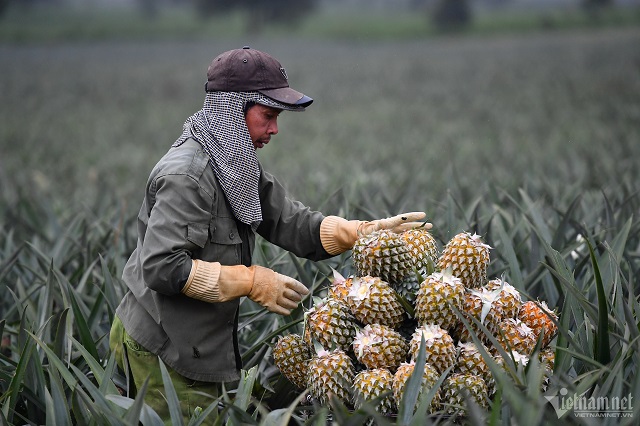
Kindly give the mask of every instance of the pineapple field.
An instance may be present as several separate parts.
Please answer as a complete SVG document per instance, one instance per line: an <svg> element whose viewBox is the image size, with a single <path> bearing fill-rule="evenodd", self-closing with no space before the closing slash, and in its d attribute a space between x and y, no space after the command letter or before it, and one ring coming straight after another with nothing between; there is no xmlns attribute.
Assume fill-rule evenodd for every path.
<svg viewBox="0 0 640 426"><path fill-rule="evenodd" d="M135 244L135 222L148 172L180 134L184 120L202 105L204 77L208 63L217 53L246 44L271 53L284 64L292 84L316 100L305 113L282 113L277 136L258 154L263 166L281 180L293 196L315 210L352 219L376 219L410 211L425 211L431 224L397 234L381 231L359 239L352 250L321 263L300 259L258 238L253 261L304 282L312 291L288 317L271 314L247 298L240 304L239 339L244 364L241 381L229 385L189 420L181 419L175 388L164 370L165 396L175 424L334 425L636 425L640 416L640 76L640 29L632 27L472 37L448 35L425 39L383 41L262 38L131 42L0 44L0 376L0 425L154 425L163 423L144 403L144 387L134 399L124 389L107 342L114 312L126 290L119 276Z"/></svg>

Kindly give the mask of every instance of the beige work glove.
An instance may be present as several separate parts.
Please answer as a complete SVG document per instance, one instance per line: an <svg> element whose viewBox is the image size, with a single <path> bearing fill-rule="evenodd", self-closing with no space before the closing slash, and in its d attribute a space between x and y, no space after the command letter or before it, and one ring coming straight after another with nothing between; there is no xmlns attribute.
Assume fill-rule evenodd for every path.
<svg viewBox="0 0 640 426"><path fill-rule="evenodd" d="M413 228L422 227L426 229L431 229L432 223L417 222L427 216L425 212L410 212L387 218L371 221L347 220L337 216L328 216L321 222L320 232L321 242L326 251L332 255L337 255L352 248L356 240L373 232L385 229L396 233L400 233Z"/></svg>
<svg viewBox="0 0 640 426"><path fill-rule="evenodd" d="M259 266L246 267L242 265L232 266L226 266L216 262L210 262L194 259L190 275L182 291L187 296L211 303L223 302L246 296L265 307L270 311L282 315L289 315L309 291L305 286L296 280L267 268Z"/></svg>

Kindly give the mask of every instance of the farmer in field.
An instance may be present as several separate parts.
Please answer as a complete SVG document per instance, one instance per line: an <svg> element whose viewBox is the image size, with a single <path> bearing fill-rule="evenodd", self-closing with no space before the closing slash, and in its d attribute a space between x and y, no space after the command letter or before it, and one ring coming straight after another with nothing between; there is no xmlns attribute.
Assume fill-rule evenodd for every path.
<svg viewBox="0 0 640 426"><path fill-rule="evenodd" d="M131 374L137 391L149 378L146 401L168 422L169 415L158 357L167 365L181 403L184 416L190 416L196 407L206 408L214 400L191 391L218 397L223 382L237 381L242 365L237 340L239 298L246 296L278 315L289 315L309 292L303 283L265 267L251 264L256 234L300 257L322 260L351 249L357 237L381 229L391 229L398 232L418 225L425 213L410 213L368 222L325 216L289 198L281 184L261 167L255 151L265 146L278 131L277 118L282 111L304 111L313 99L289 87L286 71L277 60L265 53L247 47L223 53L214 59L208 69L204 107L185 121L182 133L150 174L138 220L138 244L124 268L123 279L129 290L118 307L110 338L110 346L116 353L119 365Z"/></svg>

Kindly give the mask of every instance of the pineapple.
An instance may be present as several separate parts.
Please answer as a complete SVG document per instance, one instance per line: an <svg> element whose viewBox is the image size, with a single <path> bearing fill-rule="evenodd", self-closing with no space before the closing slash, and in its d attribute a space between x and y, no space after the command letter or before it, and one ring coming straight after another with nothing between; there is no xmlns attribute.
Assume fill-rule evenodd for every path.
<svg viewBox="0 0 640 426"><path fill-rule="evenodd" d="M475 343L467 343L459 342L458 347L458 355L456 363L455 372L459 373L468 374L479 376L488 384L492 377L489 367ZM483 347L488 356L488 349L483 346Z"/></svg>
<svg viewBox="0 0 640 426"><path fill-rule="evenodd" d="M400 235L388 230L380 230L357 239L352 249L352 255L353 263L359 276L371 276L378 277L387 282L394 284L402 281L405 276L412 270L413 266L408 246Z"/></svg>
<svg viewBox="0 0 640 426"><path fill-rule="evenodd" d="M498 301L503 305L503 318L515 318L517 315L522 304L522 299L518 290L507 282L501 279L495 279L488 282L485 287L489 291L495 291L500 290Z"/></svg>
<svg viewBox="0 0 640 426"><path fill-rule="evenodd" d="M382 368L376 368L378 369L364 370L356 374L353 385L354 407L357 409L361 408L364 403L385 395L379 402L375 409L383 415L392 414L395 410L396 405L392 393L388 392L391 390L393 382L393 376L389 370Z"/></svg>
<svg viewBox="0 0 640 426"><path fill-rule="evenodd" d="M405 312L404 309L398 300L395 292L389 284L377 277L367 276L355 278L353 281L347 299L348 305L355 318L364 324L379 324L386 325L392 328L397 328L403 321Z"/></svg>
<svg viewBox="0 0 640 426"><path fill-rule="evenodd" d="M550 381L550 379L553 375L554 366L555 360L555 350L549 347L542 350L539 354L539 358L544 370L543 382L541 388L544 393L547 389Z"/></svg>
<svg viewBox="0 0 640 426"><path fill-rule="evenodd" d="M413 360L417 358L422 338L424 336L426 355L426 362L435 367L437 371L441 374L448 368L454 365L456 360L456 349L453 340L447 331L435 324L427 324L416 329L410 342L410 354Z"/></svg>
<svg viewBox="0 0 640 426"><path fill-rule="evenodd" d="M421 285L416 297L415 312L415 317L420 324L436 324L447 330L452 329L457 322L457 318L455 312L452 307L461 309L464 296L464 288L460 279L449 274L433 273L427 277Z"/></svg>
<svg viewBox="0 0 640 426"><path fill-rule="evenodd" d="M545 366L548 370L553 371L554 367L555 359L555 349L550 347L543 349L539 354L540 362L545 365Z"/></svg>
<svg viewBox="0 0 640 426"><path fill-rule="evenodd" d="M403 399L406 383L415 369L415 362L411 361L410 363L402 363L394 374L392 386L395 402L399 405ZM439 377L439 373L431 364L425 363L421 386L418 397L418 402L423 392L429 392L430 389L434 387ZM430 404L430 412L434 412L438 410L440 406L441 397L440 396L440 391L438 388Z"/></svg>
<svg viewBox="0 0 640 426"><path fill-rule="evenodd" d="M332 351L320 350L309 362L309 372L307 386L310 390L311 396L317 399L321 404L327 405L332 395L347 403L351 402L352 394L352 385L355 374L353 364L350 358L344 351L336 349Z"/></svg>
<svg viewBox="0 0 640 426"><path fill-rule="evenodd" d="M557 327L556 323L558 319L557 314L549 308L544 301L532 302L534 301L527 301L520 308L518 315L519 318L534 331L537 340L542 333L542 348L546 348L550 343L557 332Z"/></svg>
<svg viewBox="0 0 640 426"><path fill-rule="evenodd" d="M443 400L448 407L446 409L447 413L454 414L460 410L465 411L465 392L480 406L486 408L489 406L488 391L485 381L479 376L471 374L455 373L446 378L442 386L444 393Z"/></svg>
<svg viewBox="0 0 640 426"><path fill-rule="evenodd" d="M434 268L439 256L437 244L435 239L430 233L428 229L422 227L405 231L400 235L408 246L414 269L421 271L428 271L434 269Z"/></svg>
<svg viewBox="0 0 640 426"><path fill-rule="evenodd" d="M305 389L308 375L308 362L311 357L311 351L300 334L289 334L284 336L280 336L273 349L274 364L289 381L299 388Z"/></svg>
<svg viewBox="0 0 640 426"><path fill-rule="evenodd" d="M488 244L483 243L479 235L465 232L456 235L447 243L438 261L438 266L439 270L443 271L450 268L453 275L457 276L462 280L465 287L470 288L476 288L484 285L487 278L487 270L490 258L489 253L491 248Z"/></svg>
<svg viewBox="0 0 640 426"><path fill-rule="evenodd" d="M331 298L326 298L305 313L305 331L304 335L305 341L310 347L314 347L314 341L320 343L324 348L329 349L333 348L347 350L351 347L354 338L357 332L357 328L354 317L349 310L347 305L337 299Z"/></svg>
<svg viewBox="0 0 640 426"><path fill-rule="evenodd" d="M483 288L479 290L471 290L466 293L463 303L463 314L468 322L473 332L483 341L488 341L488 338L476 323L471 318L475 318L489 330L491 334L496 335L499 324L503 316L502 305L499 300L499 291L488 291ZM464 342L469 342L473 341L471 333L462 322L459 322L455 328L454 335L460 340Z"/></svg>
<svg viewBox="0 0 640 426"><path fill-rule="evenodd" d="M399 295L407 301L407 303L414 307L416 298L417 293L419 290L422 279L420 278L427 275L421 271L409 271L408 273L402 281L393 285L393 287Z"/></svg>
<svg viewBox="0 0 640 426"><path fill-rule="evenodd" d="M367 325L357 333L353 342L353 351L358 361L365 365L369 369L377 369L384 368L395 371L402 361L406 360L408 349L408 343L399 333L384 325L376 324Z"/></svg>
<svg viewBox="0 0 640 426"><path fill-rule="evenodd" d="M536 337L532 329L520 320L516 318L506 318L500 322L499 328L500 330L496 337L501 346L507 351L512 350L526 355L532 352L536 343Z"/></svg>

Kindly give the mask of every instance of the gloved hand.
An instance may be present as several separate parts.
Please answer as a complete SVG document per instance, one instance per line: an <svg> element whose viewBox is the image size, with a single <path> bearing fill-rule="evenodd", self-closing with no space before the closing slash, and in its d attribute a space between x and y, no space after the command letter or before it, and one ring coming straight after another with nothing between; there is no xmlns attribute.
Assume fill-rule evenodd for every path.
<svg viewBox="0 0 640 426"><path fill-rule="evenodd" d="M362 237L383 229L389 230L396 233L400 233L410 229L419 227L423 225L423 223L417 221L426 217L426 213L422 212L410 212L387 218L366 222L362 222L358 225L357 232L357 237ZM423 227L426 229L431 229L432 225L431 223L425 223Z"/></svg>
<svg viewBox="0 0 640 426"><path fill-rule="evenodd" d="M267 268L259 266L246 267L242 265L230 266L222 265L217 262L210 262L194 259L190 275L182 291L187 296L212 303L223 302L246 296L265 307L270 311L283 315L289 315L302 299L309 291L305 286L296 280Z"/></svg>
<svg viewBox="0 0 640 426"><path fill-rule="evenodd" d="M320 231L321 242L326 251L332 255L336 255L352 248L356 240L373 232L385 229L393 232L400 233L406 230L421 227L428 229L432 229L432 223L417 222L427 215L423 212L410 212L388 218L371 221L348 220L335 216L327 216L321 224Z"/></svg>
<svg viewBox="0 0 640 426"><path fill-rule="evenodd" d="M254 271L253 284L248 295L249 298L265 307L270 311L283 315L289 315L293 309L295 309L304 296L309 294L309 290L303 284L292 278L278 273L270 269L259 266L253 266L247 269Z"/></svg>

